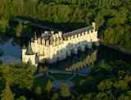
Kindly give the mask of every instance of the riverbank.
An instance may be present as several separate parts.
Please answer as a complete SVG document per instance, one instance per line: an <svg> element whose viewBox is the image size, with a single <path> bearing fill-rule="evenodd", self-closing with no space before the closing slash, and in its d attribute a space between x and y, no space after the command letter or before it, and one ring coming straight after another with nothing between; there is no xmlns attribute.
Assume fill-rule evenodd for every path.
<svg viewBox="0 0 131 100"><path fill-rule="evenodd" d="M108 44L110 45L105 44L102 42L101 41L101 45L106 47L109 48L113 49L127 55L131 56L131 51L127 50L126 49L116 45Z"/></svg>

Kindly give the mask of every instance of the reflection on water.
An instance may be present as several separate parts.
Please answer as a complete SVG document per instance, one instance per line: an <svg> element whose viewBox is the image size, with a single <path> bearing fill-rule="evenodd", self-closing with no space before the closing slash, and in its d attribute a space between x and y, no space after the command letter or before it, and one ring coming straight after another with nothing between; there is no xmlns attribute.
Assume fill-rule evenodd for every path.
<svg viewBox="0 0 131 100"><path fill-rule="evenodd" d="M95 48L97 47L90 49L88 49L84 52L80 52L76 55L77 54L72 54L72 56L71 56L66 59L62 61L59 61L59 62L47 65L49 68L50 69L54 69L69 71L75 71L75 72L85 69L83 68L88 68L88 70L90 65L91 67L94 63L96 65L100 62L104 60L106 62L113 61L111 62L119 61L123 61L127 63L131 63L130 61L131 59L131 55L128 55L120 52L111 48L110 48L103 46L98 46L100 47ZM85 71L87 71L86 69Z"/></svg>
<svg viewBox="0 0 131 100"><path fill-rule="evenodd" d="M66 59L62 61L59 61L59 62L47 65L48 66L50 67L48 68L55 69L63 70L70 71L77 71L82 69L90 65L94 64L97 59L97 54L98 50L96 49L93 50L92 48L91 50L87 50L84 52L80 52L76 55L77 54L72 54L72 56L71 56Z"/></svg>
<svg viewBox="0 0 131 100"><path fill-rule="evenodd" d="M66 58L68 59L51 64L46 64L47 67L48 65L48 72L47 77L53 81L53 88L58 89L61 87L62 83L63 83L67 84L70 88L74 86L75 85L75 81L76 79L79 81L86 77L88 74L89 76L91 66L95 64L97 67L97 63L98 63L102 60L103 62L103 60L107 62L110 61L114 62L119 60L120 62L121 60L131 64L131 56L129 55L124 54L120 52L104 46L100 46L98 47L96 49L96 47L89 50L87 48L85 52L80 52L80 50L78 54L71 54L73 55ZM21 61L21 47L17 44L14 43L12 39L9 40L5 42L0 43L0 61L2 61L4 63L20 63Z"/></svg>
<svg viewBox="0 0 131 100"><path fill-rule="evenodd" d="M96 62L97 54L97 50L95 50L93 51L86 55L86 53L84 59L81 59L81 57L77 60L70 66L67 68L65 69L68 71L73 71L82 69L88 65L94 64L95 60Z"/></svg>
<svg viewBox="0 0 131 100"><path fill-rule="evenodd" d="M48 78L53 80L53 87L57 88L55 89L59 88L62 82L66 83L67 85L71 87L74 86L73 79L83 76L87 76L90 72L90 67L88 66L96 65L102 60L106 61L106 62L110 61L114 62L119 60L120 61L124 61L131 64L131 56L129 55L124 54L120 52L104 46L101 46L97 47L96 49L96 47L89 50L88 48L85 52L80 52L80 50L78 54L71 54L73 55L66 58L68 59L51 64L46 64L46 67L47 65L49 69L48 74ZM0 43L0 61L2 61L4 63L20 63L21 61L21 47L17 44L14 43L12 39L9 40L3 43Z"/></svg>
<svg viewBox="0 0 131 100"><path fill-rule="evenodd" d="M97 62L101 62L99 61L103 60L107 62L112 61L112 62L119 61L123 61L127 63L130 63L131 65L131 55L123 53L119 51L106 46L101 46L103 45L99 46L97 56Z"/></svg>
<svg viewBox="0 0 131 100"><path fill-rule="evenodd" d="M72 54L72 56L70 56L66 59L62 61L57 62L49 65L46 65L51 69L56 69L70 71L77 71L82 69L88 66L92 66L91 65L102 60L108 61L112 61L119 60L126 61L127 63L131 63L130 61L131 57L131 55L127 55L120 52L104 46L100 46L94 49L95 48L93 48L89 50L90 49L86 49L86 51L84 52L80 52L76 55L77 54ZM21 47L12 40L14 39L8 39L6 42L4 41L0 43L0 60L1 60L5 63L12 63L17 62L17 63L19 62L20 64L21 60Z"/></svg>
<svg viewBox="0 0 131 100"><path fill-rule="evenodd" d="M67 82L66 84L70 87L70 86L69 82L70 83L76 84L74 83L76 79L78 80L82 80L84 77L89 75L91 66L93 65L97 66L99 62L103 61L104 60L106 62L110 62L123 61L127 63L130 63L131 65L131 56L120 52L116 50L103 46L100 46L94 49L93 48L90 50L87 49L85 52L79 52L79 54L75 55L73 55L62 61L49 65L46 65L49 67L49 71L50 69L54 70L53 69L57 70L55 69L61 70L72 71L77 74L72 74L69 76L65 75L67 74L63 74L57 73L57 77L56 74L48 75L54 77L53 84L55 85L53 85L56 89L59 88L60 83L64 81L63 80ZM62 78L58 76L63 76Z"/></svg>

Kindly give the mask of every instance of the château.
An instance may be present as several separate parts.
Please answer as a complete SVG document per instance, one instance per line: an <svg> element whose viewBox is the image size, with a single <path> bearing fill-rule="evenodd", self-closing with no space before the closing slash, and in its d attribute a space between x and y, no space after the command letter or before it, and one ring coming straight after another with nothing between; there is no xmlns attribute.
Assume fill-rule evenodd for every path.
<svg viewBox="0 0 131 100"><path fill-rule="evenodd" d="M31 40L29 43L27 48L22 48L22 62L27 63L27 62L31 62L33 65L37 65L40 62L44 62L42 61L46 60L50 63L52 63L61 60L65 59L66 57L71 55L73 53L77 54L78 52L78 50L84 51L86 47L87 48L91 48L93 44L97 44L99 40L98 37L98 31L97 33L95 22L93 22L92 25L69 32L63 33L65 32L59 31L58 32L52 31L43 31L45 32L40 34L42 35L39 37L38 38L35 32L35 35Z"/></svg>

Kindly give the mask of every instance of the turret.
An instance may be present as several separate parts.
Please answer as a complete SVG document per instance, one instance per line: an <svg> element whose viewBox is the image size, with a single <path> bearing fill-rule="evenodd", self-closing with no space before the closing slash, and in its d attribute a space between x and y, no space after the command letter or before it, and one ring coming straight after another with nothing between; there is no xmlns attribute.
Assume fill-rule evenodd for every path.
<svg viewBox="0 0 131 100"><path fill-rule="evenodd" d="M33 55L34 54L31 46L31 43L29 42L26 52L26 55Z"/></svg>
<svg viewBox="0 0 131 100"><path fill-rule="evenodd" d="M35 31L35 34L34 39L37 40L37 35Z"/></svg>
<svg viewBox="0 0 131 100"><path fill-rule="evenodd" d="M36 55L37 54L33 53L31 45L31 43L29 43L27 49L25 48L26 47L22 48L22 62L26 63L30 62L32 64L36 66L37 64L35 60L36 60Z"/></svg>
<svg viewBox="0 0 131 100"><path fill-rule="evenodd" d="M38 41L38 44L41 44L42 42L42 40L39 36L37 43Z"/></svg>
<svg viewBox="0 0 131 100"><path fill-rule="evenodd" d="M26 47L24 45L22 48L22 62L25 62L26 51Z"/></svg>
<svg viewBox="0 0 131 100"><path fill-rule="evenodd" d="M47 35L48 35L48 31L44 31L44 34Z"/></svg>
<svg viewBox="0 0 131 100"><path fill-rule="evenodd" d="M54 33L54 31L51 31L51 35L55 34Z"/></svg>
<svg viewBox="0 0 131 100"><path fill-rule="evenodd" d="M37 35L35 31L34 42L36 45L38 42Z"/></svg>
<svg viewBox="0 0 131 100"><path fill-rule="evenodd" d="M94 22L92 22L92 26L94 31L96 31L96 23Z"/></svg>
<svg viewBox="0 0 131 100"><path fill-rule="evenodd" d="M62 37L62 32L60 30L58 33L59 37Z"/></svg>
<svg viewBox="0 0 131 100"><path fill-rule="evenodd" d="M42 45L45 46L45 40L46 39L42 38Z"/></svg>

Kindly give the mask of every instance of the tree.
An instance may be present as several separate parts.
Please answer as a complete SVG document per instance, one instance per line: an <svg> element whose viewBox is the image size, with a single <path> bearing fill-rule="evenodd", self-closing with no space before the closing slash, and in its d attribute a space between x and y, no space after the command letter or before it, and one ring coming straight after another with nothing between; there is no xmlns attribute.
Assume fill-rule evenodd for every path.
<svg viewBox="0 0 131 100"><path fill-rule="evenodd" d="M48 81L46 85L45 90L48 92L46 93L50 93L51 90L53 86L52 82L49 80Z"/></svg>
<svg viewBox="0 0 131 100"><path fill-rule="evenodd" d="M101 81L98 85L98 89L102 91L108 90L112 88L113 84L111 80L105 80Z"/></svg>
<svg viewBox="0 0 131 100"><path fill-rule="evenodd" d="M25 96L21 96L16 100L27 100Z"/></svg>
<svg viewBox="0 0 131 100"><path fill-rule="evenodd" d="M37 86L35 89L35 94L39 95L43 94L42 93L41 87Z"/></svg>
<svg viewBox="0 0 131 100"><path fill-rule="evenodd" d="M3 79L5 83L8 82L9 86L13 85L14 84L19 86L20 87L24 88L28 88L28 89L32 87L33 83L33 77L34 79L33 75L35 70L35 67L31 65L25 64L26 65L22 64L24 65L1 65L0 70L1 68L0 73L1 74Z"/></svg>
<svg viewBox="0 0 131 100"><path fill-rule="evenodd" d="M1 18L0 19L0 30L1 32L5 33L8 26L8 23L9 19L7 18L3 17Z"/></svg>
<svg viewBox="0 0 131 100"><path fill-rule="evenodd" d="M109 100L109 98L107 94L103 92L99 92L96 96L95 100Z"/></svg>
<svg viewBox="0 0 131 100"><path fill-rule="evenodd" d="M94 98L92 94L92 93L88 94L87 94L83 96L82 95L82 100L92 100Z"/></svg>
<svg viewBox="0 0 131 100"><path fill-rule="evenodd" d="M51 100L58 100L59 96L58 93L54 93L52 97L51 96Z"/></svg>
<svg viewBox="0 0 131 100"><path fill-rule="evenodd" d="M63 97L67 97L71 96L70 90L67 84L62 83L61 85L60 92L61 96Z"/></svg>
<svg viewBox="0 0 131 100"><path fill-rule="evenodd" d="M118 80L120 81L116 81L114 84L114 87L121 90L127 90L128 88L128 83L127 82L123 80Z"/></svg>
<svg viewBox="0 0 131 100"><path fill-rule="evenodd" d="M16 28L16 36L19 37L21 36L21 33L23 29L22 23L19 23Z"/></svg>
<svg viewBox="0 0 131 100"><path fill-rule="evenodd" d="M119 96L118 99L119 100L130 100L130 97L126 95L123 94Z"/></svg>
<svg viewBox="0 0 131 100"><path fill-rule="evenodd" d="M30 89L33 85L33 82L34 76L33 76L36 69L35 68L35 67L29 64L25 64L21 65L13 65L11 68L13 69L12 73L13 73L12 77L14 78L14 82L13 80L14 84L20 85L19 86L22 88L26 88Z"/></svg>
<svg viewBox="0 0 131 100"><path fill-rule="evenodd" d="M3 79L5 83L9 83L7 85L11 86L13 82L13 80L12 73L13 75L11 67L8 65L1 65L0 68L0 74L2 75L2 79Z"/></svg>
<svg viewBox="0 0 131 100"><path fill-rule="evenodd" d="M11 90L8 82L6 82L6 84L5 88L2 92L1 96L1 100L14 100L14 95Z"/></svg>

